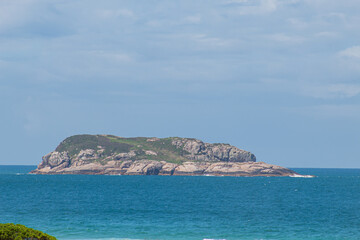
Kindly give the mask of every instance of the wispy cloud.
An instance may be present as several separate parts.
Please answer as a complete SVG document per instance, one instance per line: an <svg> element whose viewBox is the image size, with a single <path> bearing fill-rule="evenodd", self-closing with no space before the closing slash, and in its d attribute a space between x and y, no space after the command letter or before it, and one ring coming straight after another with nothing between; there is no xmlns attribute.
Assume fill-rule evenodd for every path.
<svg viewBox="0 0 360 240"><path fill-rule="evenodd" d="M100 10L98 11L98 15L103 18L116 18L121 17L134 18L135 16L134 12L128 9L106 9L104 10Z"/></svg>
<svg viewBox="0 0 360 240"><path fill-rule="evenodd" d="M293 26L299 29L303 29L307 27L308 27L308 23L302 20L295 18L290 18L286 20Z"/></svg>
<svg viewBox="0 0 360 240"><path fill-rule="evenodd" d="M0 30L3 30L7 28L17 26L17 25L22 23L27 17L29 15L26 10L27 8L31 8L32 2L30 1L14 2L16 1L0 1Z"/></svg>
<svg viewBox="0 0 360 240"><path fill-rule="evenodd" d="M338 32L326 31L322 31L315 34L316 37L325 38L334 38L339 37L339 33Z"/></svg>
<svg viewBox="0 0 360 240"><path fill-rule="evenodd" d="M227 1L224 3L229 4L235 4L238 6L231 12L241 15L255 15L271 13L277 10L278 4L277 0L268 0L252 1L238 0L235 0L231 1Z"/></svg>
<svg viewBox="0 0 360 240"><path fill-rule="evenodd" d="M360 58L360 46L355 46L351 47L339 52L340 55L343 56L347 57Z"/></svg>
<svg viewBox="0 0 360 240"><path fill-rule="evenodd" d="M188 23L191 23L196 24L201 22L201 16L199 15L190 15L192 16L188 16L184 18L184 21Z"/></svg>
<svg viewBox="0 0 360 240"><path fill-rule="evenodd" d="M236 3L234 4L242 3L246 3L250 1L248 0L228 0L223 3L228 4L233 4Z"/></svg>
<svg viewBox="0 0 360 240"><path fill-rule="evenodd" d="M306 39L303 37L296 36L292 36L282 33L277 33L279 34L275 34L268 36L268 38L274 41L280 42L284 43L295 44L303 43Z"/></svg>
<svg viewBox="0 0 360 240"><path fill-rule="evenodd" d="M114 52L112 51L103 51L100 50L96 51L89 51L89 54L95 57L106 59L113 61L128 62L129 62L133 61L133 57L128 54Z"/></svg>
<svg viewBox="0 0 360 240"><path fill-rule="evenodd" d="M231 39L227 39L216 37L209 36L205 34L196 34L188 36L193 40L201 44L204 44L210 46L216 46L220 47L227 46L231 45L233 42Z"/></svg>

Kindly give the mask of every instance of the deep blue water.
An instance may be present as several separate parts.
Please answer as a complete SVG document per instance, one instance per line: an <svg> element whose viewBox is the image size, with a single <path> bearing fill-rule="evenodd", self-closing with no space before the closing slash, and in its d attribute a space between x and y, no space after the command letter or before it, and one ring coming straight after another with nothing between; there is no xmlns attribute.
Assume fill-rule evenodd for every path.
<svg viewBox="0 0 360 240"><path fill-rule="evenodd" d="M184 240L223 239L231 240L280 239L288 240L297 239L337 239L356 240L360 239L360 169L294 169L299 173L317 175L315 178L265 177L222 177L148 176L98 176L76 175L45 176L24 174L35 168L35 166L0 166L0 223L11 222L20 223L46 232L55 236L59 239L114 239Z"/></svg>

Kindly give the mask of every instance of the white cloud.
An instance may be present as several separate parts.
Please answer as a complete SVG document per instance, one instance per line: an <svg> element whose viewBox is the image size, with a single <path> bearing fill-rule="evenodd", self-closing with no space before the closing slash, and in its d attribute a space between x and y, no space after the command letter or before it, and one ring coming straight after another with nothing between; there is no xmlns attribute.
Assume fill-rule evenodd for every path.
<svg viewBox="0 0 360 240"><path fill-rule="evenodd" d="M90 55L97 57L114 61L125 62L129 62L133 61L133 59L130 55L122 53L111 52L103 51L89 51Z"/></svg>
<svg viewBox="0 0 360 240"><path fill-rule="evenodd" d="M335 38L339 36L340 35L336 32L322 31L324 32L319 32L315 34L316 37L331 38Z"/></svg>
<svg viewBox="0 0 360 240"><path fill-rule="evenodd" d="M230 0L223 2L226 4L233 4L246 3L249 1L247 0Z"/></svg>
<svg viewBox="0 0 360 240"><path fill-rule="evenodd" d="M211 36L206 34L200 33L196 33L192 34L166 34L161 37L167 42L172 42L177 41L177 42L182 44L183 45L191 46L193 50L201 48L202 49L209 49L207 50L214 49L219 50L227 47L231 47L240 42L239 40L230 38L224 38L216 36Z"/></svg>
<svg viewBox="0 0 360 240"><path fill-rule="evenodd" d="M232 41L228 39L224 39L220 38L207 36L206 34L197 34L193 35L190 35L190 37L193 41L210 46L216 46L220 47L224 46L228 46L232 44Z"/></svg>
<svg viewBox="0 0 360 240"><path fill-rule="evenodd" d="M323 16L323 17L328 18L332 18L344 20L346 17L347 16L343 13L339 12L332 12L328 13L324 15Z"/></svg>
<svg viewBox="0 0 360 240"><path fill-rule="evenodd" d="M158 20L151 20L147 22L146 21L146 25L150 27L162 27L164 25L163 22L162 22Z"/></svg>
<svg viewBox="0 0 360 240"><path fill-rule="evenodd" d="M360 58L360 46L355 46L348 48L338 53L342 56L349 57Z"/></svg>
<svg viewBox="0 0 360 240"><path fill-rule="evenodd" d="M297 28L303 29L304 28L308 27L308 23L296 18L290 18L286 20L293 26Z"/></svg>
<svg viewBox="0 0 360 240"><path fill-rule="evenodd" d="M12 26L20 22L24 16L26 12L25 11L29 4L29 1L23 1L22 4L17 3L14 1L0 1L0 30L5 27Z"/></svg>
<svg viewBox="0 0 360 240"><path fill-rule="evenodd" d="M225 4L240 3L245 3L249 1L250 0L228 0L224 2L226 3Z"/></svg>
<svg viewBox="0 0 360 240"><path fill-rule="evenodd" d="M52 14L42 14L48 8L48 4L46 2L45 4L40 1L36 0L12 1L10 0L0 0L0 32L6 30L15 28L23 25L28 24L35 20L43 19L48 17Z"/></svg>
<svg viewBox="0 0 360 240"><path fill-rule="evenodd" d="M194 15L192 16L187 16L184 20L185 22L190 23L197 24L195 23L200 23L201 21L201 16L199 15Z"/></svg>
<svg viewBox="0 0 360 240"><path fill-rule="evenodd" d="M305 38L301 37L294 36L290 36L282 33L277 33L279 34L275 34L268 36L269 39L280 42L284 43L297 44L301 43L305 41Z"/></svg>
<svg viewBox="0 0 360 240"><path fill-rule="evenodd" d="M241 6L237 7L235 11L232 11L235 13L241 15L258 15L265 14L273 12L277 10L278 4L277 0L261 0L254 3L255 2L243 1L228 1L227 3L229 4L236 3L240 5Z"/></svg>
<svg viewBox="0 0 360 240"><path fill-rule="evenodd" d="M263 79L259 79L259 82L263 84L267 84L267 86L265 87L267 87L271 85L279 87L279 86L283 86L289 83L287 82L289 81L283 80L285 79L273 78L261 78Z"/></svg>
<svg viewBox="0 0 360 240"><path fill-rule="evenodd" d="M118 9L114 10L110 9L105 9L107 10L100 10L98 13L99 16L105 18L116 18L121 17L134 18L135 16L134 12L128 9Z"/></svg>
<svg viewBox="0 0 360 240"><path fill-rule="evenodd" d="M260 7L261 11L268 12L272 12L276 10L277 8L277 1L275 0L262 0L261 3Z"/></svg>
<svg viewBox="0 0 360 240"><path fill-rule="evenodd" d="M195 14L197 15L192 15L186 16L182 18L178 19L152 19L146 22L145 24L150 27L154 28L167 27L171 27L169 28L175 27L181 25L185 25L200 24L202 21L202 16L199 14Z"/></svg>

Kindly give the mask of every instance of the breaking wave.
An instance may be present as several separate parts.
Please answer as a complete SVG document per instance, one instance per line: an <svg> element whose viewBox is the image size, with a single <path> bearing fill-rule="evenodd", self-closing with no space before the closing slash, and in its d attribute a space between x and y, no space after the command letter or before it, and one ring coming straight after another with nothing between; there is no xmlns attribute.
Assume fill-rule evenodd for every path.
<svg viewBox="0 0 360 240"><path fill-rule="evenodd" d="M294 175L290 175L289 177L300 178L312 178L316 177L312 175L307 175L293 174Z"/></svg>

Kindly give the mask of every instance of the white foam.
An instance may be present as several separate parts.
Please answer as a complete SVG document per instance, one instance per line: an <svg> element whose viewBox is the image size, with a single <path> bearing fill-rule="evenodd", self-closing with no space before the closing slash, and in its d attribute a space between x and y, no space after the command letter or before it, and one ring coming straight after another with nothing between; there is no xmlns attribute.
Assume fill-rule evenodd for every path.
<svg viewBox="0 0 360 240"><path fill-rule="evenodd" d="M293 174L294 175L290 175L289 177L300 178L312 178L316 177L312 175L307 175Z"/></svg>

